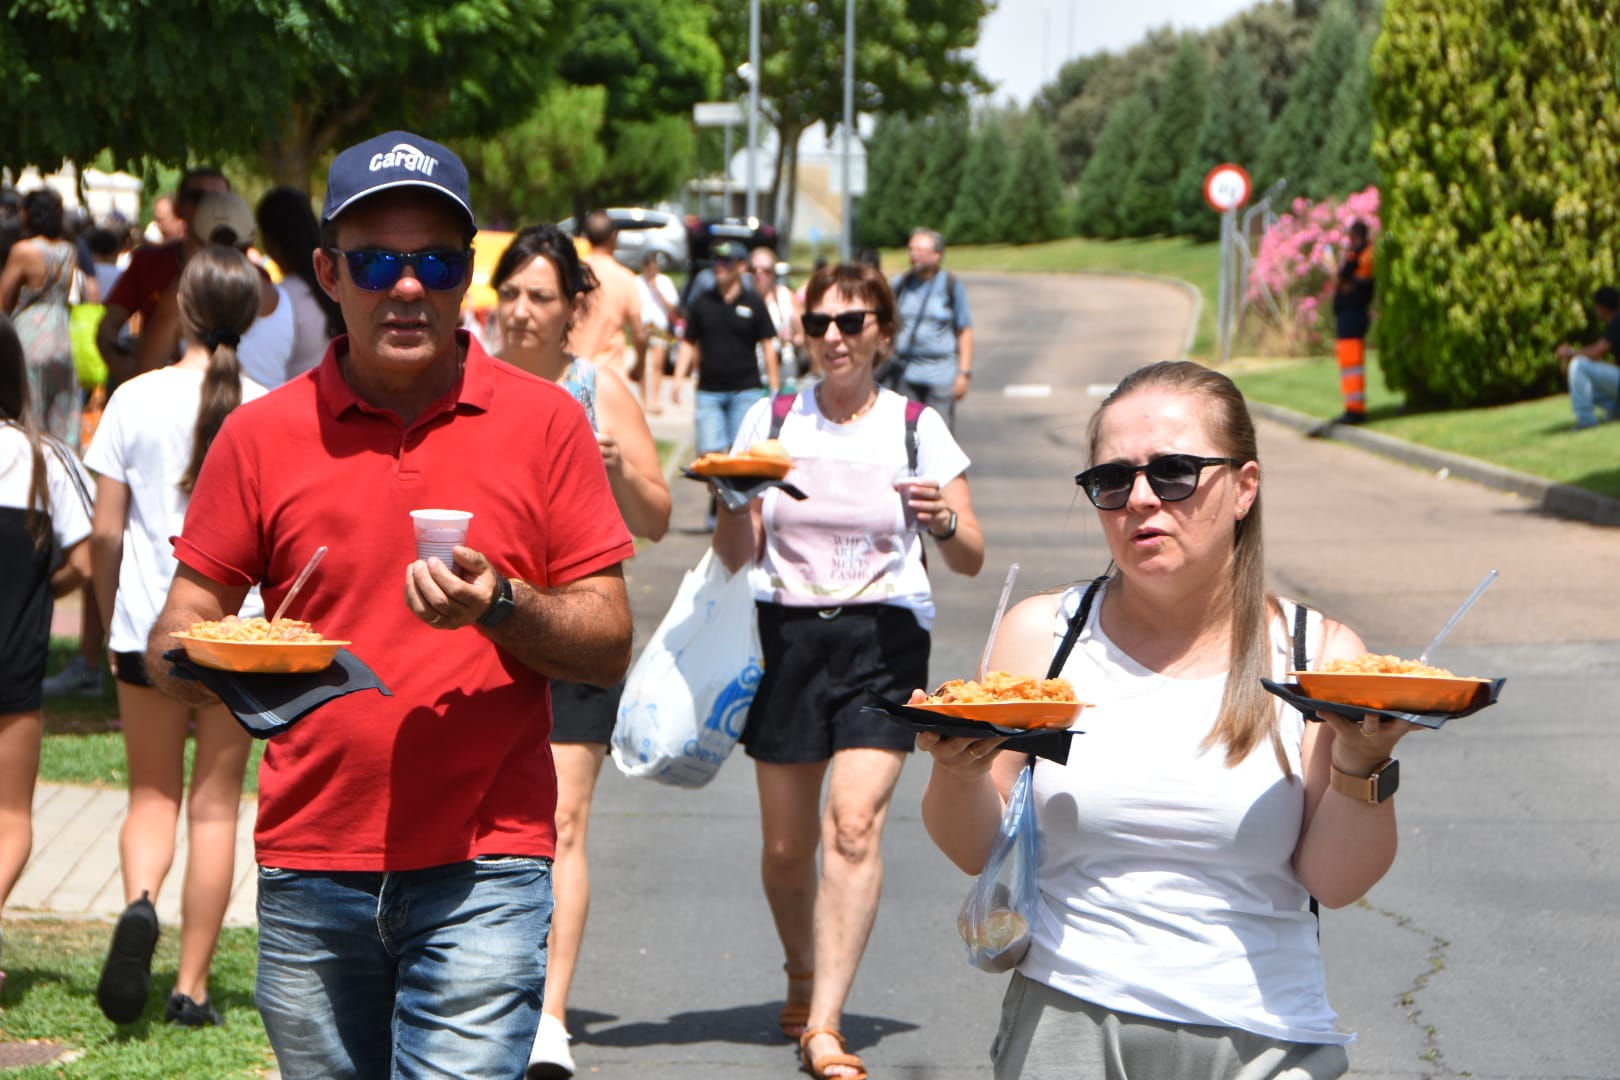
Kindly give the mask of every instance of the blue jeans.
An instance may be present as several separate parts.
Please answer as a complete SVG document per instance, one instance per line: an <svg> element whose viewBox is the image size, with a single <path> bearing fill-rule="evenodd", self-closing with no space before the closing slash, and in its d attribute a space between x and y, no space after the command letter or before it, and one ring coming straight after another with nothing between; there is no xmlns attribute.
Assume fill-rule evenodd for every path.
<svg viewBox="0 0 1620 1080"><path fill-rule="evenodd" d="M731 449L749 408L760 399L764 391L758 387L736 391L696 391L695 408L698 453L725 452Z"/></svg>
<svg viewBox="0 0 1620 1080"><path fill-rule="evenodd" d="M547 939L553 907L550 860L537 857L485 856L474 861L403 872L319 872L260 867L258 906L260 933L256 999L284 1080L455 1077L518 1080L525 1071L543 996Z"/></svg>
<svg viewBox="0 0 1620 1080"><path fill-rule="evenodd" d="M1620 369L1615 364L1594 360L1581 356L1572 359L1568 375L1572 405L1578 428L1589 427L1599 423L1594 406L1602 406L1610 419L1620 418Z"/></svg>

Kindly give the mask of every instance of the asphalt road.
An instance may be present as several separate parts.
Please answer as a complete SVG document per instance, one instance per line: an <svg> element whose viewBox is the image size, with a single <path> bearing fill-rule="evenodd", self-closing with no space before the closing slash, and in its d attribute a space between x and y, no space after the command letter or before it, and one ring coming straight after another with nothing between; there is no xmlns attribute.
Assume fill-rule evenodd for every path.
<svg viewBox="0 0 1620 1080"><path fill-rule="evenodd" d="M1509 679L1497 707L1402 743L1401 857L1364 902L1322 918L1332 998L1345 1028L1359 1032L1350 1074L1360 1080L1469 1076L1481 1080L1620 1079L1620 1014L1612 988L1620 952L1620 741L1612 722L1620 690L1620 531L1553 519L1527 501L1263 423L1268 570L1275 587L1356 625L1373 649L1415 655L1490 567L1503 575L1434 658L1457 671ZM788 1075L798 1062L774 1022L785 989L780 953L757 877L758 835L753 769L740 751L705 790L673 790L604 770L591 832L595 902L570 1018L582 1075L686 1077ZM957 433L975 462L969 477L990 544L985 573L971 580L939 575L933 681L971 672L1010 562L1020 563L1019 594L1095 575L1108 561L1092 512L1073 484L1096 391L1141 363L1180 355L1193 305L1173 286L1132 279L968 276L980 355ZM884 901L844 1027L876 1077L984 1077L1004 980L966 967L953 922L968 883L927 840L917 813L927 762L919 758L904 772L887 833ZM639 637L644 641L705 544L701 486L678 480L675 531L630 568Z"/></svg>

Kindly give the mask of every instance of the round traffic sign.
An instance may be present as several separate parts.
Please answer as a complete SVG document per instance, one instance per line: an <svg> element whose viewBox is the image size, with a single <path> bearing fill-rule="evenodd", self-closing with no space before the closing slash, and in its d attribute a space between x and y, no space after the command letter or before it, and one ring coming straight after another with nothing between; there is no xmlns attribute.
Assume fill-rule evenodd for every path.
<svg viewBox="0 0 1620 1080"><path fill-rule="evenodd" d="M1236 209L1247 201L1252 188L1250 176L1239 164L1225 163L1215 167L1207 174L1203 191L1207 201L1218 213Z"/></svg>

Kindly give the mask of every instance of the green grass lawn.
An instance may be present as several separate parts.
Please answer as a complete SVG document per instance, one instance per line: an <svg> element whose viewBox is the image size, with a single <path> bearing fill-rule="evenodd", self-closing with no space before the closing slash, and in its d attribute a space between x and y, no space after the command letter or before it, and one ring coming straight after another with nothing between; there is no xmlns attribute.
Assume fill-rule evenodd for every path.
<svg viewBox="0 0 1620 1080"><path fill-rule="evenodd" d="M1499 466L1620 498L1620 424L1607 424L1584 431L1576 431L1567 395L1559 395L1497 407L1426 412L1403 412L1403 400L1386 389L1375 352L1368 356L1368 429L1417 444L1493 463ZM1335 360L1326 357L1300 361L1248 362L1234 365L1230 374L1248 397L1327 420L1343 412Z"/></svg>
<svg viewBox="0 0 1620 1080"><path fill-rule="evenodd" d="M46 1041L79 1055L73 1063L25 1067L6 1071L5 1076L23 1080L70 1077L76 1080L173 1080L180 1077L226 1080L264 1077L274 1065L262 1022L252 1001L257 942L256 930L230 927L223 932L211 971L210 996L227 1020L222 1028L184 1029L162 1022L163 1005L175 981L179 944L179 932L171 928L161 937L153 963L153 991L142 1021L119 1027L106 1020L95 1002L95 988L110 939L111 925L95 921L7 918L4 961L8 975L0 1002L0 1042Z"/></svg>

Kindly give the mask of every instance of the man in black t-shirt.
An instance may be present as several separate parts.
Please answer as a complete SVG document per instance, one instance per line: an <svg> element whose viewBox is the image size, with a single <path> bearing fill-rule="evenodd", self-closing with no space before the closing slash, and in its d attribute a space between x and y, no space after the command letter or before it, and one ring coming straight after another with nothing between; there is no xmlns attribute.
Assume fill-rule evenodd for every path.
<svg viewBox="0 0 1620 1080"><path fill-rule="evenodd" d="M1595 409L1601 406L1609 420L1620 419L1620 367L1615 366L1620 357L1620 288L1605 286L1594 293L1593 305L1598 318L1606 327L1601 337L1588 345L1579 346L1567 343L1559 345L1555 351L1567 373L1577 430L1593 427L1600 423Z"/></svg>
<svg viewBox="0 0 1620 1080"><path fill-rule="evenodd" d="M695 405L698 453L729 451L749 407L761 397L761 384L755 344L763 345L769 389L774 395L780 388L779 358L775 344L776 330L762 298L742 285L742 265L747 256L741 245L728 241L715 245L712 252L717 287L692 297L672 387L672 400L678 404L686 378L695 370L698 376Z"/></svg>

